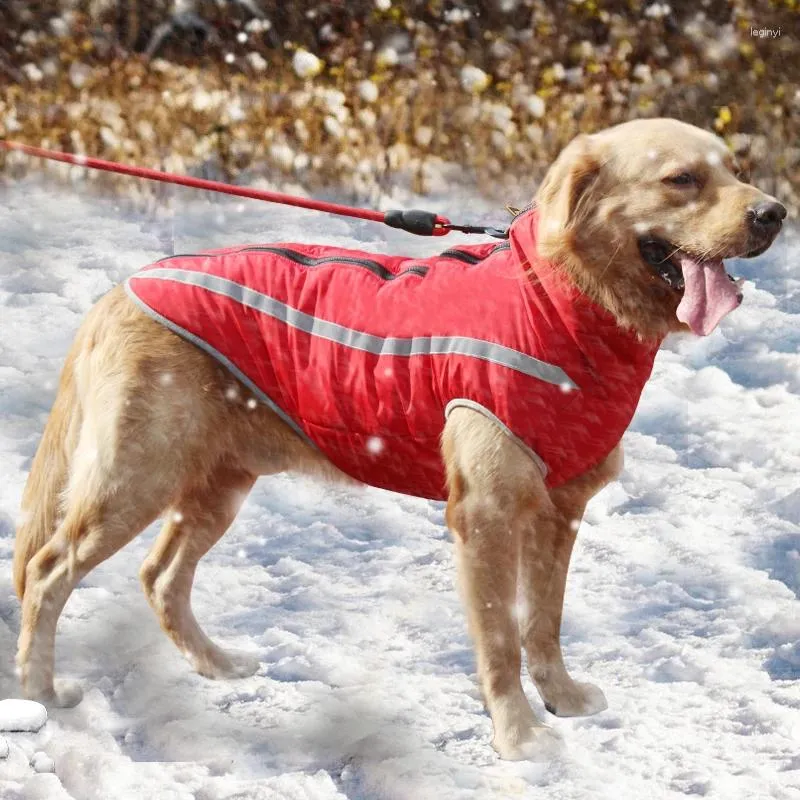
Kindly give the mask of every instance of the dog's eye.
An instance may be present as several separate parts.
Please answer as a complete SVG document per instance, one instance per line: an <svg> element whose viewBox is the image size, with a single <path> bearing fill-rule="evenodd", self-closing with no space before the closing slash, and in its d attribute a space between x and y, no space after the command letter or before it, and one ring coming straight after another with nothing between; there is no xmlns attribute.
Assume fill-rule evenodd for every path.
<svg viewBox="0 0 800 800"><path fill-rule="evenodd" d="M699 186L699 180L697 176L690 172L682 172L667 177L663 180L670 184L683 187Z"/></svg>

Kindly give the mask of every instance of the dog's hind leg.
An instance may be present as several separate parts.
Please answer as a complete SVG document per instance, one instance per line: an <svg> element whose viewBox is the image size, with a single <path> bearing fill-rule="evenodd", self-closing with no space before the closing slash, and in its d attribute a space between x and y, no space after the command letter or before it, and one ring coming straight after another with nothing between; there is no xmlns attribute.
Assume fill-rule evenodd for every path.
<svg viewBox="0 0 800 800"><path fill-rule="evenodd" d="M620 444L604 461L583 475L549 492L552 505L541 508L529 533L523 537L520 576L525 602L525 612L521 621L523 644L526 650L529 670L548 711L559 716L582 716L597 713L608 707L603 692L591 683L578 683L570 677L564 665L560 643L560 631L565 588L570 558L577 531L588 500L620 472L622 464L622 448Z"/></svg>
<svg viewBox="0 0 800 800"><path fill-rule="evenodd" d="M228 654L211 641L198 625L191 608L190 596L196 568L199 561L227 530L255 480L255 475L239 468L218 465L202 484L186 488L174 502L159 536L141 568L140 576L147 599L157 615L163 629L200 674L212 678L242 677L255 673L259 661L243 654Z"/></svg>
<svg viewBox="0 0 800 800"><path fill-rule="evenodd" d="M151 486L139 498L112 488L119 485L112 469L104 477L102 493L96 484L82 482L68 493L65 515L51 539L36 552L27 565L17 662L24 695L57 706L73 706L81 700L81 691L76 685L61 681L54 684L54 652L57 621L70 594L78 582L95 567L126 544L155 518L168 501L168 489L159 495L157 486Z"/></svg>

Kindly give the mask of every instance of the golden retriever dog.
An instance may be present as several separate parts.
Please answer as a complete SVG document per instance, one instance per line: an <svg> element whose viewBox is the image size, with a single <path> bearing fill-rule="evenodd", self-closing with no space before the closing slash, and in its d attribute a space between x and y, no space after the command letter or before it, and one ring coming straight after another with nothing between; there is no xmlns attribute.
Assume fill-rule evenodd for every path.
<svg viewBox="0 0 800 800"><path fill-rule="evenodd" d="M145 312L118 286L97 303L80 328L62 371L58 392L25 489L15 549L14 578L23 609L17 661L24 695L58 706L74 705L82 696L77 686L54 680L54 647L57 619L79 580L161 516L166 521L140 572L143 589L164 630L199 673L214 679L251 675L259 664L222 650L205 635L191 611L190 596L197 563L225 532L258 476L294 470L336 480L349 478L286 420L211 354ZM669 332L708 333L741 299L738 285L723 271L722 258L758 256L773 243L787 211L778 201L739 179L733 157L717 136L673 119L632 121L570 142L551 167L535 196L537 257L548 265L548 274L523 273L532 286L556 276L573 302L599 308L607 321L598 337L624 335L630 346L656 347ZM607 708L603 691L590 683L576 682L565 669L559 640L566 576L579 522L589 499L618 475L624 462L620 434L567 481L551 486L539 458L496 417L464 402L436 421L447 522L453 534L460 586L476 654L477 676L494 729L493 746L503 759L533 758L556 743L555 733L535 716L521 684L522 655L548 711L563 716L593 714ZM546 406L527 419L532 428L548 423ZM622 399L612 395L604 398L609 414Z"/></svg>

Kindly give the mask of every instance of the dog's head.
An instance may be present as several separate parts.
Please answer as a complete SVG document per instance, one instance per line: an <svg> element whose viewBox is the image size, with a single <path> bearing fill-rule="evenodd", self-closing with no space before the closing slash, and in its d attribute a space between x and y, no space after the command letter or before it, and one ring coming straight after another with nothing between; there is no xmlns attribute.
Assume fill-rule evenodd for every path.
<svg viewBox="0 0 800 800"><path fill-rule="evenodd" d="M548 172L535 198L539 209L538 254L563 266L583 292L610 311L622 327L631 328L648 338L687 328L698 334L707 336L723 316L742 302L740 287L726 274L722 259L760 255L770 246L780 230L787 210L775 199L739 179L734 158L718 136L670 118L630 121L596 134L579 136L565 148Z"/></svg>

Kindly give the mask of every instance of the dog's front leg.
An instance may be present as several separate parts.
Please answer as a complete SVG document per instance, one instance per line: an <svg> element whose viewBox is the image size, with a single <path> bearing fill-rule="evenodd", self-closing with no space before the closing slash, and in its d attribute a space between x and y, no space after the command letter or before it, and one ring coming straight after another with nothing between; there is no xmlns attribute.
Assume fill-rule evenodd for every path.
<svg viewBox="0 0 800 800"><path fill-rule="evenodd" d="M551 504L544 504L538 509L533 528L522 537L520 576L524 600L524 613L522 619L522 637L527 656L529 670L548 711L559 716L581 716L594 714L607 708L605 696L599 688L589 683L578 683L570 677L564 665L560 643L560 631L565 588L570 558L578 527L589 499L618 474L622 466L623 455L621 443L601 464L574 480L549 492Z"/></svg>
<svg viewBox="0 0 800 800"><path fill-rule="evenodd" d="M522 532L533 523L537 494L546 503L547 497L541 476L529 456L493 423L475 411L458 408L451 412L444 434L443 448L448 474L449 490L447 522L454 535L460 583L470 630L475 646L478 677L486 705L494 727L493 745L503 759L550 759L560 744L557 735L536 718L523 691L521 681L521 646L517 599L519 559Z"/></svg>

